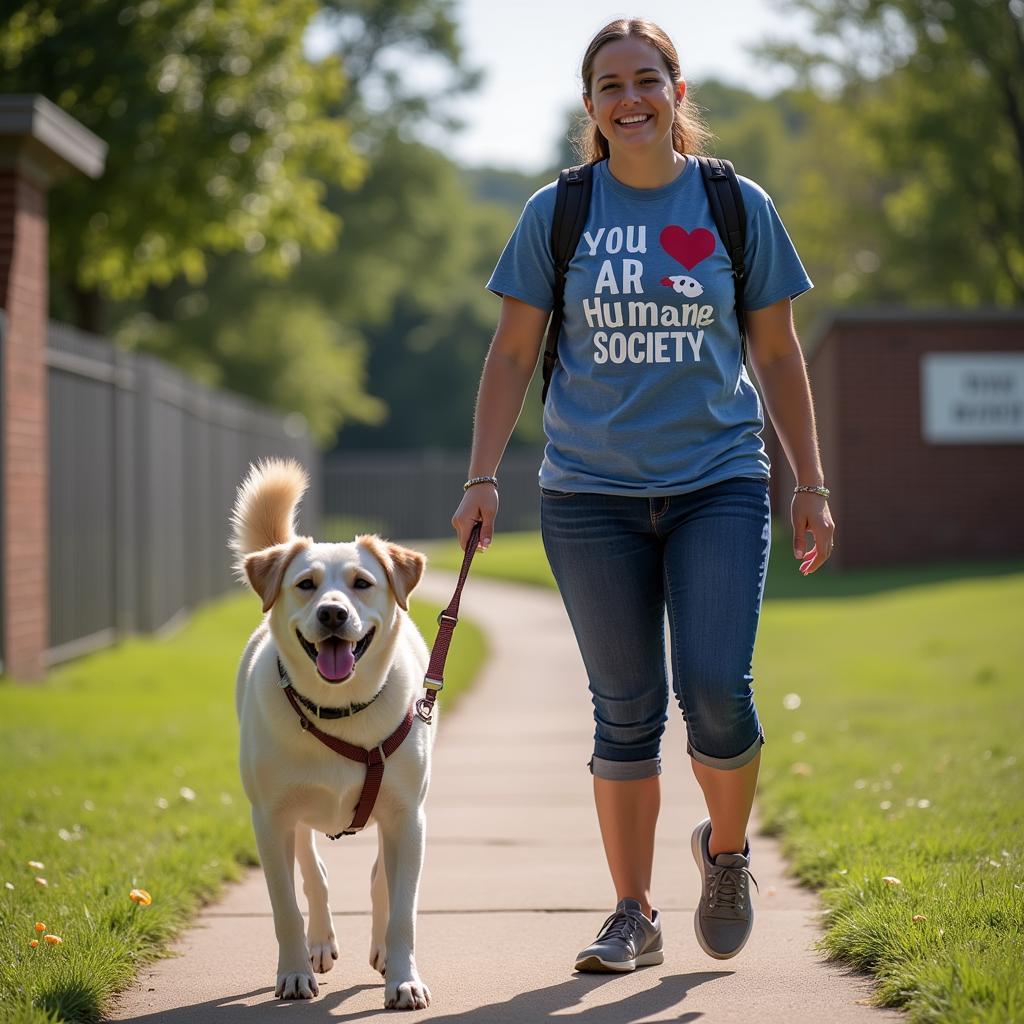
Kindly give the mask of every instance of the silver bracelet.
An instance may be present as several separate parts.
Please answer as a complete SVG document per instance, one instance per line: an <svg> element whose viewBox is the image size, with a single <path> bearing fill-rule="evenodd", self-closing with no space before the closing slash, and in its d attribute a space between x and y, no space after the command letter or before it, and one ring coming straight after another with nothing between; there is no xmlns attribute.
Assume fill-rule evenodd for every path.
<svg viewBox="0 0 1024 1024"><path fill-rule="evenodd" d="M483 483L491 483L497 491L498 483L496 476L479 476L468 479L463 486L464 492L468 490L472 486Z"/></svg>
<svg viewBox="0 0 1024 1024"><path fill-rule="evenodd" d="M797 485L794 489L794 493L811 493L819 496L828 499L830 495L830 491L827 487L821 486Z"/></svg>

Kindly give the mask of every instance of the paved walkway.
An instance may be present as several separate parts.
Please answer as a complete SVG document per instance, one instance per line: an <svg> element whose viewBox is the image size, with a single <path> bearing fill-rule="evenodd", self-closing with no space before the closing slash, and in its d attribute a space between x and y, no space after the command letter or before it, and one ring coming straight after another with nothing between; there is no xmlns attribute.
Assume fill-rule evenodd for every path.
<svg viewBox="0 0 1024 1024"><path fill-rule="evenodd" d="M441 720L428 805L428 845L420 897L416 959L434 1000L417 1018L442 1024L627 1024L701 1021L710 1024L871 1024L902 1019L898 1014L865 1006L870 984L826 962L809 948L818 935L816 897L789 881L775 841L757 836L756 818L752 825L753 870L760 884L754 933L740 957L722 963L708 958L697 945L691 922L700 882L688 848L692 826L706 811L687 763L682 722L673 717L664 744L663 802L653 896L663 915L666 963L621 976L573 974L573 957L590 940L614 901L603 858L586 763L590 755L590 706L578 653L557 593L470 578L462 606L488 633L492 654L477 686L455 713ZM252 1024L299 1020L385 1021L399 1011L383 1011L383 980L367 963L370 929L368 879L377 844L373 832L332 843L319 840L327 863L341 957L331 973L320 977L320 996L310 1003L279 1003L273 996L277 952L263 874L257 870L201 915L175 948L179 955L144 969L137 984L122 997L113 1019L168 1024ZM450 596L453 577L430 571L418 594L443 606Z"/></svg>

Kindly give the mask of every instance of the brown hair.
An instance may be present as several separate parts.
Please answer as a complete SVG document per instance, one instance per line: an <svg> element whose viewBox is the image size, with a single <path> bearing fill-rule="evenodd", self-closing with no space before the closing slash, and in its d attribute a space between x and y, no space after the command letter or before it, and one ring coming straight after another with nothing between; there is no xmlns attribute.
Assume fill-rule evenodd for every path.
<svg viewBox="0 0 1024 1024"><path fill-rule="evenodd" d="M587 48L582 64L583 95L589 98L593 67L598 51L607 43L628 38L638 38L654 47L660 54L673 84L678 83L682 77L677 51L667 34L657 25L644 19L624 18L609 23L594 36ZM675 109L672 131L672 147L680 154L702 154L713 135L687 92ZM595 123L587 117L580 121L572 139L581 159L591 163L609 157L608 142Z"/></svg>

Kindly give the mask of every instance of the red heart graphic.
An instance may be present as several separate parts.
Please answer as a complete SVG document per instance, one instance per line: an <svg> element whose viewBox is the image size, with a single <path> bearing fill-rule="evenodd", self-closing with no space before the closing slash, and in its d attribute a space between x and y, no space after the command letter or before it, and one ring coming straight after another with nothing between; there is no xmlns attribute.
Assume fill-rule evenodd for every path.
<svg viewBox="0 0 1024 1024"><path fill-rule="evenodd" d="M660 235L660 244L670 256L690 271L715 251L716 239L712 232L703 228L695 229L692 233L677 225L669 225L663 229Z"/></svg>

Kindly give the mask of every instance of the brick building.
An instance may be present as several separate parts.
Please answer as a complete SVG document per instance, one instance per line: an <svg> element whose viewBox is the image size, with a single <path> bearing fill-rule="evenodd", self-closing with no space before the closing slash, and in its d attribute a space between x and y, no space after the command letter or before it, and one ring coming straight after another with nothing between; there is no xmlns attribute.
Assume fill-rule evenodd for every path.
<svg viewBox="0 0 1024 1024"><path fill-rule="evenodd" d="M997 311L853 311L835 315L809 345L808 364L827 485L833 490L830 505L837 527L833 567L1024 557L1024 309ZM773 464L772 499L775 515L788 519L793 482L788 462L770 425L765 429L765 442Z"/></svg>

